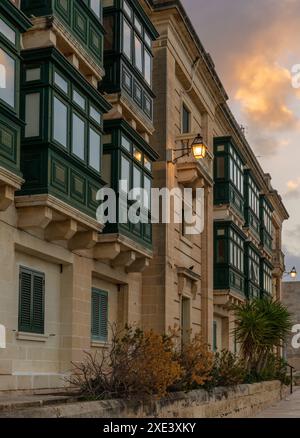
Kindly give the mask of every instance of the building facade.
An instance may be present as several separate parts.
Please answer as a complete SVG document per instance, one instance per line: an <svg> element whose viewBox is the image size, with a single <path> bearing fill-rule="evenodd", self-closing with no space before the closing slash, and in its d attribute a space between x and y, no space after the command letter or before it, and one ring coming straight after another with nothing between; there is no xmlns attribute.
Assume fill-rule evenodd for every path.
<svg viewBox="0 0 300 438"><path fill-rule="evenodd" d="M0 321L6 332L6 348L0 350L0 390L24 390L62 387L71 368L71 362L84 360L84 350L93 352L104 347L109 339L109 324L141 323L142 310L142 271L148 265L153 253L151 225L120 225L119 216L126 214L129 206L127 199L119 203L118 222L105 225L97 219L97 191L107 185L119 192L118 180L123 177L132 186L143 186L149 191L152 185L152 165L158 154L149 146L149 139L154 129L152 116L154 96L151 83L152 58L151 47L157 33L138 1L113 2L70 0L22 1L21 5L5 0L1 5L1 62L6 69L8 82L5 91L1 91L1 222ZM145 205L144 213L149 215L149 205Z"/></svg>
<svg viewBox="0 0 300 438"><path fill-rule="evenodd" d="M284 259L281 249L281 224L288 216L278 193L272 189L269 175L265 175L227 105L227 96L210 57L203 47L179 0L50 0L13 2L6 0L0 4L0 74L6 85L0 89L0 329L5 328L5 348L0 348L0 390L30 390L64 387L73 362L83 361L85 351L95 352L108 346L111 323L122 327L127 323L163 332L176 325L181 328L182 342L187 342L191 335L200 332L212 349L235 348L231 333L234 322L228 304L267 293L280 298ZM184 203L178 209L183 223L150 224L145 221L134 223L125 220L134 199L128 200L128 190L143 187L149 195L152 187L185 190L203 189L202 234L190 235L183 215ZM116 214L105 225L99 210L100 197L98 190L104 187L111 188L116 194ZM200 133L208 147L205 159L197 161L191 152L191 144ZM151 218L151 197L145 198L138 213L143 218Z"/></svg>

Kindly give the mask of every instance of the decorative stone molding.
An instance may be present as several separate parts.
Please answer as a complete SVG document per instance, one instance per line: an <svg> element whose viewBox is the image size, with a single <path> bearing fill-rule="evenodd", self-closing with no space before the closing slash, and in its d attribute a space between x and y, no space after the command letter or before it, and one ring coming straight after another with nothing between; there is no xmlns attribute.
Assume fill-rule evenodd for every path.
<svg viewBox="0 0 300 438"><path fill-rule="evenodd" d="M231 290L215 290L214 293L214 305L222 307L224 310L228 311L228 307L232 305L237 305L241 303L245 302L246 298L237 292L235 292Z"/></svg>
<svg viewBox="0 0 300 438"><path fill-rule="evenodd" d="M183 295L184 294L186 290L190 290L190 297L194 299L196 298L198 292L201 279L201 275L197 274L190 269L179 267L177 268L178 282L178 292L179 296Z"/></svg>

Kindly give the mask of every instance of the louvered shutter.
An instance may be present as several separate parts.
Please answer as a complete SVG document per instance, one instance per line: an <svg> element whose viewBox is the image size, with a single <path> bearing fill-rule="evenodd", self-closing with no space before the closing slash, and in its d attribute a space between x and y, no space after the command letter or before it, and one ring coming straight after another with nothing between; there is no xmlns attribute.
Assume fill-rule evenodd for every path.
<svg viewBox="0 0 300 438"><path fill-rule="evenodd" d="M97 289L92 289L92 319L91 323L92 327L91 329L92 333L92 339L102 341L107 341L108 335L108 293Z"/></svg>
<svg viewBox="0 0 300 438"><path fill-rule="evenodd" d="M19 331L41 334L44 334L44 301L45 279L44 274L38 273L21 267L20 272L20 280L19 303Z"/></svg>
<svg viewBox="0 0 300 438"><path fill-rule="evenodd" d="M33 285L32 311L32 331L35 333L39 333L44 334L44 276L39 274L34 273L32 277Z"/></svg>
<svg viewBox="0 0 300 438"><path fill-rule="evenodd" d="M95 339L99 339L100 337L99 323L100 305L99 296L96 290L93 289L92 292L92 338Z"/></svg>
<svg viewBox="0 0 300 438"><path fill-rule="evenodd" d="M19 303L19 331L23 331L26 332L30 331L31 327L31 299L32 293L31 295L32 285L32 277L31 273L23 270L20 270L20 284L19 288L20 292Z"/></svg>
<svg viewBox="0 0 300 438"><path fill-rule="evenodd" d="M105 292L101 292L100 295L100 339L103 341L107 341L108 333L108 294Z"/></svg>

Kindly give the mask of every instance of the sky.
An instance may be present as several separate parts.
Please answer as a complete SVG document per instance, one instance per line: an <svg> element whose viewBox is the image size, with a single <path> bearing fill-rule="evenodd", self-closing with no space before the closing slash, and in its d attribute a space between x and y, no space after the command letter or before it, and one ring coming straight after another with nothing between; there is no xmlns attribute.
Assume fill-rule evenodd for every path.
<svg viewBox="0 0 300 438"><path fill-rule="evenodd" d="M246 128L246 136L264 171L271 174L273 187L278 190L290 215L289 221L285 223L283 234L283 248L286 255L286 267L288 271L295 265L300 273L300 146L300 88L294 88L292 78L297 79L292 71L293 66L300 66L300 0L181 0L207 52L211 54L222 82L229 96L229 104L238 122Z"/></svg>

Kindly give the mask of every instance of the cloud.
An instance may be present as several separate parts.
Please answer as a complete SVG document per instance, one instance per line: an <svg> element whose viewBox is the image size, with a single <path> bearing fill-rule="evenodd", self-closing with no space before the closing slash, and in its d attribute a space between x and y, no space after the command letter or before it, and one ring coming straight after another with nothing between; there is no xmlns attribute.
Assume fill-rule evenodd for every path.
<svg viewBox="0 0 300 438"><path fill-rule="evenodd" d="M235 98L240 102L242 110L246 117L249 123L265 131L279 131L296 128L298 123L298 119L294 112L289 108L289 100L291 93L291 75L288 70L274 63L269 63L266 58L260 55L248 57L236 65L236 75L239 79L239 83Z"/></svg>
<svg viewBox="0 0 300 438"><path fill-rule="evenodd" d="M219 71L231 98L239 104L239 115L241 124L248 126L248 136L253 148L260 154L267 155L279 153L280 147L280 140L278 136L289 131L297 132L300 125L299 103L300 91L293 88L291 71L292 65L300 63L300 52L299 48L300 32L299 20L300 12L300 1L288 0L241 0L237 6L236 0L212 0L208 2L203 0L183 0L184 6L188 9L207 50L211 51Z"/></svg>
<svg viewBox="0 0 300 438"><path fill-rule="evenodd" d="M300 199L300 177L293 180L289 180L287 183L287 191L284 196L284 199L291 200L295 200Z"/></svg>

